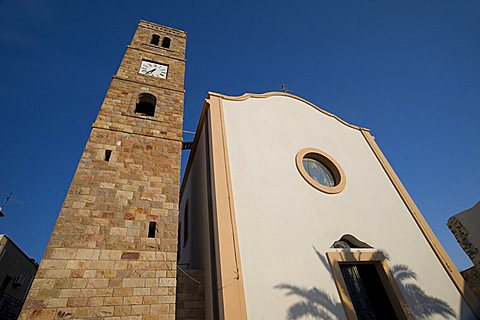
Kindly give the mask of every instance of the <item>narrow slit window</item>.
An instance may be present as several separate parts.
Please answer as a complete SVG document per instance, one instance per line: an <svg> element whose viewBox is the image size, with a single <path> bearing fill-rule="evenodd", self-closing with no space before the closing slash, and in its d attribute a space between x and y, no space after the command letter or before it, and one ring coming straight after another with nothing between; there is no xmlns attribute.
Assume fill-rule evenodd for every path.
<svg viewBox="0 0 480 320"><path fill-rule="evenodd" d="M160 36L156 34L153 34L151 39L150 44L158 46L160 41Z"/></svg>
<svg viewBox="0 0 480 320"><path fill-rule="evenodd" d="M166 37L164 37L162 41L161 47L166 48L170 48L171 40L170 38Z"/></svg>
<svg viewBox="0 0 480 320"><path fill-rule="evenodd" d="M105 161L109 161L111 156L112 150L105 150L105 155L104 159Z"/></svg>
<svg viewBox="0 0 480 320"><path fill-rule="evenodd" d="M149 116L154 116L155 112L156 103L156 99L154 95L147 93L142 93L138 96L135 109L135 113L138 113L142 115Z"/></svg>
<svg viewBox="0 0 480 320"><path fill-rule="evenodd" d="M152 221L149 222L148 237L151 238L155 238L156 232L156 222Z"/></svg>

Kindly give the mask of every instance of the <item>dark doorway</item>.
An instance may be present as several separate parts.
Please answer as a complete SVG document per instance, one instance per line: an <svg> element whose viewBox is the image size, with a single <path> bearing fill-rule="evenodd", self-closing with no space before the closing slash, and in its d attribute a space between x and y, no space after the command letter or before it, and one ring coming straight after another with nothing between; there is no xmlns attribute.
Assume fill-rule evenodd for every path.
<svg viewBox="0 0 480 320"><path fill-rule="evenodd" d="M386 319L398 319L383 283L379 275L375 264L369 263L367 264L340 264L340 268L349 294L358 319L361 320Z"/></svg>

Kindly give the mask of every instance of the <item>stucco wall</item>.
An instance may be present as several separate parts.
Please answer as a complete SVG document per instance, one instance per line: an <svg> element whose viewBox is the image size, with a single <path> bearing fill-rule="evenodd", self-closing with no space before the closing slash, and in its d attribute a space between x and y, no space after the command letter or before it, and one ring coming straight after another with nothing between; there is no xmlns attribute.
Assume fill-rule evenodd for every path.
<svg viewBox="0 0 480 320"><path fill-rule="evenodd" d="M267 98L252 98L242 101L223 100L223 109L232 183L248 315L248 319L279 319L307 314L314 317L315 310L336 319L344 319L345 315L324 254L337 239L347 232L377 249L382 249L389 257L389 265L394 270L406 270L401 278L397 272L397 280L408 304L417 319L428 316L432 319L462 314L462 319L475 319L427 242L361 133L299 100L283 96L275 96ZM345 190L338 194L325 194L311 187L300 175L295 165L295 154L304 147L318 148L329 154L342 166L347 179ZM406 283L414 284L416 294L406 290Z"/></svg>

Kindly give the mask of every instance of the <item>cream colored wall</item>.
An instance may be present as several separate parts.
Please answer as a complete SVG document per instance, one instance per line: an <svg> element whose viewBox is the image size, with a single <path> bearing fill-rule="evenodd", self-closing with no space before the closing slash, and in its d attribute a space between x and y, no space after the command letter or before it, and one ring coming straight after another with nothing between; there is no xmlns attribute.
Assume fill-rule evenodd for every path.
<svg viewBox="0 0 480 320"><path fill-rule="evenodd" d="M302 307L301 303L309 301L300 295L302 291L310 297L313 306L335 318L344 319L345 315L329 270L322 262L322 258L333 242L348 233L376 248L384 250L390 257L390 268L404 264L417 276L408 280L422 289L425 295L441 299L458 314L462 310L462 319L475 319L419 229L373 153L360 132L341 123L337 120L296 99L284 96L273 96L268 98L252 98L242 101L223 100L223 109L240 249L244 280L248 319L286 319L289 310L298 316ZM311 187L300 175L295 165L295 154L304 147L318 148L333 156L343 169L347 180L345 190L338 194L325 194ZM404 292L405 297L415 316L419 317L418 304ZM323 294L331 299L332 305L316 303L323 298ZM443 318L439 313L434 313L430 319Z"/></svg>

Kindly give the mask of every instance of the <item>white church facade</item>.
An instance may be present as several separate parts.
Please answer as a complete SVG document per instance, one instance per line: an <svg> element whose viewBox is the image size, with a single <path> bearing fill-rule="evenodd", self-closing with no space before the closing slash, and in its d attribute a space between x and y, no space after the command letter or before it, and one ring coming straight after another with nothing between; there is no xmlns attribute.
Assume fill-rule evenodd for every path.
<svg viewBox="0 0 480 320"><path fill-rule="evenodd" d="M232 97L210 92L205 102L181 188L178 266L183 269L204 269L206 319L477 319L480 315L479 303L438 241L377 145L369 130L352 125L299 97L287 93L273 92Z"/></svg>

